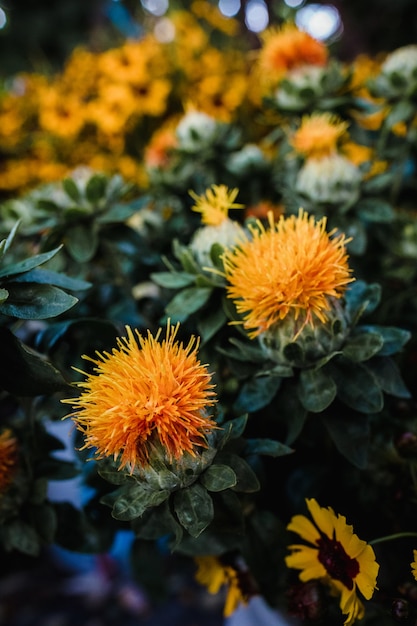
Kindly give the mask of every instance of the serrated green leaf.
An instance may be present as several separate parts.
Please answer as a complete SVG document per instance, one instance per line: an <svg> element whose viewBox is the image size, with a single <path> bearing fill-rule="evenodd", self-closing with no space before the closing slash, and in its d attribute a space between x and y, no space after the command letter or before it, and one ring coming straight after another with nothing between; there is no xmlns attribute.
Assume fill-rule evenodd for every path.
<svg viewBox="0 0 417 626"><path fill-rule="evenodd" d="M173 322L182 322L188 318L190 314L194 313L203 307L208 301L212 293L212 289L208 288L197 288L189 287L176 294L166 307L166 314L171 317Z"/></svg>
<svg viewBox="0 0 417 626"><path fill-rule="evenodd" d="M12 282L8 284L9 298L0 305L0 313L21 319L31 320L34 319L46 319L58 316L72 307L78 302L77 298L67 293L61 289L52 285L39 284L35 283L22 283Z"/></svg>
<svg viewBox="0 0 417 626"><path fill-rule="evenodd" d="M368 455L370 440L370 430L369 421L366 416L350 413L348 417L340 415L322 416L323 421L328 431L330 436L340 453L344 456L354 465L360 469L366 468L368 463Z"/></svg>
<svg viewBox="0 0 417 626"><path fill-rule="evenodd" d="M354 330L348 338L342 350L342 354L346 358L356 362L366 361L376 354L380 352L384 342L383 338L379 333L368 330L362 328Z"/></svg>
<svg viewBox="0 0 417 626"><path fill-rule="evenodd" d="M244 451L246 455L256 454L257 455L265 455L275 457L283 456L294 452L294 450L285 444L275 440L266 438L254 439L250 438L246 442Z"/></svg>
<svg viewBox="0 0 417 626"><path fill-rule="evenodd" d="M153 281L158 285L165 288L174 289L179 289L190 285L194 283L196 278L194 274L189 274L185 272L160 272L156 273L152 273L150 276Z"/></svg>
<svg viewBox="0 0 417 626"><path fill-rule="evenodd" d="M193 537L198 537L212 521L214 513L213 501L205 488L197 483L195 483L188 488L180 490L174 494L174 509L180 523L189 533Z"/></svg>
<svg viewBox="0 0 417 626"><path fill-rule="evenodd" d="M212 464L202 474L199 480L208 491L217 492L233 487L237 484L237 480L235 472L229 466L218 464Z"/></svg>
<svg viewBox="0 0 417 626"><path fill-rule="evenodd" d="M18 262L5 266L0 269L0 278L9 278L12 276L26 272L48 261L54 257L61 249L62 245L50 251L33 256L26 259L22 261Z"/></svg>
<svg viewBox="0 0 417 626"><path fill-rule="evenodd" d="M234 409L237 413L252 412L256 411L266 406L271 402L281 386L282 380L280 377L272 376L255 376L244 383L241 388L237 399L234 404Z"/></svg>
<svg viewBox="0 0 417 626"><path fill-rule="evenodd" d="M298 396L303 406L306 410L314 413L318 413L323 411L332 403L336 396L337 390L336 384L330 376L322 369L305 369L300 371L298 390Z"/></svg>
<svg viewBox="0 0 417 626"><path fill-rule="evenodd" d="M337 357L326 367L331 368L331 376L335 380L337 387L337 396L346 405L359 412L368 414L381 412L384 403L383 394L376 378L372 374L370 370L362 363L354 363L342 357Z"/></svg>

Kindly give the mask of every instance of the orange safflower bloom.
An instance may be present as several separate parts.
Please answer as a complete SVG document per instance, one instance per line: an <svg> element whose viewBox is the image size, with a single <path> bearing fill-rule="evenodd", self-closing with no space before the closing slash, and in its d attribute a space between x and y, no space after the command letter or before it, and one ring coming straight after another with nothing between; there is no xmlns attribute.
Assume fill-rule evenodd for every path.
<svg viewBox="0 0 417 626"><path fill-rule="evenodd" d="M112 456L116 460L120 455L120 469L127 466L132 474L136 465L143 467L149 465L152 450L162 447L169 461L178 460L186 453L196 456L195 447L207 447L206 435L216 427L215 422L207 416L206 409L215 403L211 374L197 359L198 339L192 336L186 348L176 340L179 324L173 327L168 323L165 340L159 341L162 329L153 337L149 330L146 337L126 326L127 336L117 339L117 347L110 352L96 353L98 358L84 357L95 365L92 375L77 369L88 378L76 384L83 390L78 399L64 399L64 403L72 404L75 411L73 418L77 428L85 434L85 448L96 448L97 459Z"/></svg>
<svg viewBox="0 0 417 626"><path fill-rule="evenodd" d="M328 58L328 50L326 46L314 38L306 32L299 29L293 24L285 24L281 28L273 27L268 28L262 35L262 47L259 54L258 61L260 69L265 76L274 79L281 79L287 72L305 65L325 66Z"/></svg>
<svg viewBox="0 0 417 626"><path fill-rule="evenodd" d="M317 222L300 209L298 216L282 217L274 224L272 213L268 214L269 230L258 220L257 226L249 225L252 237L242 241L234 248L225 251L223 258L225 276L229 283L227 294L235 303L238 312L244 316L243 325L249 332L249 337L254 338L282 320L292 312L296 320L303 314L305 322L313 325L315 316L323 323L328 319L326 314L331 308L329 297L340 298L348 283L352 281L345 245L347 241L343 234L333 237L335 231L326 232L326 217Z"/></svg>
<svg viewBox="0 0 417 626"><path fill-rule="evenodd" d="M291 139L290 143L297 153L306 157L320 158L332 154L336 149L338 141L347 132L348 123L340 120L337 116L326 112L303 116L300 126Z"/></svg>
<svg viewBox="0 0 417 626"><path fill-rule="evenodd" d="M7 428L0 435L0 496L5 493L11 482L12 482L17 463L17 440L13 435L11 430Z"/></svg>

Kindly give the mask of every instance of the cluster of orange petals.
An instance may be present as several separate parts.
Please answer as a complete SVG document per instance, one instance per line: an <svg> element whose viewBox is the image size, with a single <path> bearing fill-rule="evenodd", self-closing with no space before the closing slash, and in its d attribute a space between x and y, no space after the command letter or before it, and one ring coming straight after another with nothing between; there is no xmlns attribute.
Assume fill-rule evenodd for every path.
<svg viewBox="0 0 417 626"><path fill-rule="evenodd" d="M226 251L223 258L225 274L229 284L227 288L228 295L235 303L238 313L243 315L243 324L250 337L256 337L291 314L297 319L301 316L312 325L316 316L321 322L327 321L327 312L331 309L330 298L340 298L344 292L346 285L352 281L345 245L347 241L343 234L335 236L335 232L326 233L326 218L317 222L300 209L298 216L282 217L275 224L271 213L269 217L269 230L260 222L250 230L252 235L235 247Z"/></svg>
<svg viewBox="0 0 417 626"><path fill-rule="evenodd" d="M112 456L116 460L120 455L120 468L128 467L131 473L136 466L143 467L148 466L153 448L162 446L168 461L178 460L186 453L196 456L195 446L207 447L206 436L215 426L215 422L208 417L206 409L215 403L211 374L197 359L198 339L191 337L187 347L175 340L180 325L173 327L167 324L166 339L159 341L161 329L153 337L149 330L146 337L126 326L127 337L118 338L117 345L111 352L97 353L97 358L84 357L95 365L93 373L87 376L86 380L76 384L83 390L79 398L62 401L73 405L75 412L72 416L77 428L85 434L85 448L96 448L96 458Z"/></svg>
<svg viewBox="0 0 417 626"><path fill-rule="evenodd" d="M10 429L5 429L0 435L0 495L6 491L13 479L18 457L17 452L17 441Z"/></svg>
<svg viewBox="0 0 417 626"><path fill-rule="evenodd" d="M335 115L326 112L311 115L303 116L300 126L293 136L290 142L294 149L297 153L306 157L319 158L331 155L336 150L338 142L347 132L348 123L342 121Z"/></svg>

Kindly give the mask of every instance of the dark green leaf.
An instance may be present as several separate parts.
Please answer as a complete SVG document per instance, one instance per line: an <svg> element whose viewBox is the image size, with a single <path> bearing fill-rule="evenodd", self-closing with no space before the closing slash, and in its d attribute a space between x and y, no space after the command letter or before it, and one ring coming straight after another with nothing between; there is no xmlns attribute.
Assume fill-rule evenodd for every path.
<svg viewBox="0 0 417 626"><path fill-rule="evenodd" d="M6 545L9 549L13 548L25 554L32 556L38 556L41 548L40 541L40 537L32 526L22 520L17 519L4 526L3 530L3 534Z"/></svg>
<svg viewBox="0 0 417 626"><path fill-rule="evenodd" d="M75 202L77 202L80 200L81 196L79 189L75 182L72 178L67 178L62 181L62 186L65 192L68 196L69 198Z"/></svg>
<svg viewBox="0 0 417 626"><path fill-rule="evenodd" d="M388 223L393 221L395 217L395 213L391 204L386 201L379 198L362 198L355 206L355 208L360 217L369 222L384 223Z"/></svg>
<svg viewBox="0 0 417 626"><path fill-rule="evenodd" d="M368 284L358 279L347 288L345 297L346 301L346 311L353 322L355 322L361 315L373 312L379 304L381 296L381 288L378 283Z"/></svg>
<svg viewBox="0 0 417 626"><path fill-rule="evenodd" d="M285 381L283 388L280 393L279 400L279 408L277 408L277 418L287 426L287 431L286 444L291 445L299 435L303 428L308 415L308 413L301 403L298 397L298 385L294 380L290 379Z"/></svg>
<svg viewBox="0 0 417 626"><path fill-rule="evenodd" d="M7 253L11 246L13 242L18 229L20 225L20 220L18 220L13 227L9 233L6 239L5 239L0 242L0 258Z"/></svg>
<svg viewBox="0 0 417 626"><path fill-rule="evenodd" d="M172 289L179 289L190 285L195 282L195 275L184 272L159 272L157 273L152 273L150 277L156 284L162 287Z"/></svg>
<svg viewBox="0 0 417 626"><path fill-rule="evenodd" d="M266 406L271 402L281 386L282 379L275 376L255 376L243 384L237 399L234 405L234 409L237 413L254 412Z"/></svg>
<svg viewBox="0 0 417 626"><path fill-rule="evenodd" d="M322 369L305 369L300 371L298 390L299 390L298 396L302 404L307 411L318 413L327 408L333 401L336 396L337 388L335 383L332 378L325 373Z"/></svg>
<svg viewBox="0 0 417 626"><path fill-rule="evenodd" d="M203 486L209 491L218 492L233 487L237 484L237 480L235 472L231 468L226 465L216 464L212 464L201 476L200 480Z"/></svg>
<svg viewBox="0 0 417 626"><path fill-rule="evenodd" d="M392 128L396 124L399 122L408 121L415 113L415 107L413 103L407 100L400 100L399 102L393 105L390 111L385 119L385 123L388 128ZM402 80L404 80L403 76L399 75ZM401 87L405 87L404 83Z"/></svg>
<svg viewBox="0 0 417 626"><path fill-rule="evenodd" d="M132 524L132 528L138 537L148 540L155 540L167 535L175 538L174 547L182 539L183 533L182 528L175 519L171 512L168 500L165 500L161 505L145 511L141 518L133 520Z"/></svg>
<svg viewBox="0 0 417 626"><path fill-rule="evenodd" d="M410 339L412 334L407 330L395 327L370 325L365 326L360 326L370 332L376 332L383 338L383 347L378 351L378 356L389 356L399 352Z"/></svg>
<svg viewBox="0 0 417 626"><path fill-rule="evenodd" d="M330 436L340 453L344 455L352 464L361 469L366 468L368 461L368 454L370 439L370 430L369 421L366 416L351 413L347 416L338 415L322 416L323 421L328 431Z"/></svg>
<svg viewBox="0 0 417 626"><path fill-rule="evenodd" d="M383 345L384 341L381 335L361 327L360 329L355 329L348 338L343 348L342 352L343 356L355 362L366 361L380 351Z"/></svg>
<svg viewBox="0 0 417 626"><path fill-rule="evenodd" d="M92 286L90 283L81 279L73 278L61 273L43 269L34 269L17 276L13 279L13 283L26 283L31 282L41 284L47 284L74 291L84 290Z"/></svg>
<svg viewBox="0 0 417 626"><path fill-rule="evenodd" d="M107 185L107 179L103 175L97 174L94 175L88 180L85 191L87 200L92 204L96 203L105 196L106 189Z"/></svg>
<svg viewBox="0 0 417 626"><path fill-rule="evenodd" d="M192 537L198 537L211 522L213 518L214 512L213 502L206 489L196 482L188 488L180 490L174 494L174 509L180 523L189 533Z"/></svg>
<svg viewBox="0 0 417 626"><path fill-rule="evenodd" d="M165 490L159 491L148 490L138 484L134 484L126 487L121 487L118 491L120 494L113 503L112 516L116 519L124 521L130 521L142 515L147 508L157 506L169 497L169 492ZM105 504L108 503L101 499Z"/></svg>
<svg viewBox="0 0 417 626"><path fill-rule="evenodd" d="M2 357L7 366L3 368L0 383L1 387L10 393L19 396L35 396L45 394L50 394L68 388L68 384L64 379L60 372L46 360L28 348L7 329L0 326L0 344L2 348Z"/></svg>
<svg viewBox="0 0 417 626"><path fill-rule="evenodd" d="M190 314L194 313L203 307L208 301L213 290L209 288L195 288L191 287L183 290L176 295L169 303L166 308L166 314L171 317L173 322L186 320Z"/></svg>
<svg viewBox="0 0 417 626"><path fill-rule="evenodd" d="M72 258L80 263L88 262L93 258L96 253L98 245L98 238L95 225L89 223L87 224L77 224L68 228L65 233L64 244Z"/></svg>
<svg viewBox="0 0 417 626"><path fill-rule="evenodd" d="M21 319L46 319L58 316L72 307L78 302L77 298L52 285L39 284L35 283L8 283L9 298L0 305L0 313Z"/></svg>
<svg viewBox="0 0 417 626"><path fill-rule="evenodd" d="M382 410L384 401L383 394L375 377L367 367L361 363L354 363L342 357L336 357L328 366L331 370L331 375L335 381L337 386L337 395L342 402L356 411L367 414L373 413L377 413Z"/></svg>
<svg viewBox="0 0 417 626"><path fill-rule="evenodd" d="M370 369L377 380L379 385L384 392L399 398L410 398L411 394L403 381L400 370L395 361L388 357L380 357L379 355L366 364L369 369Z"/></svg>
<svg viewBox="0 0 417 626"><path fill-rule="evenodd" d="M41 538L45 543L49 544L54 541L57 525L57 517L55 511L51 505L47 504L43 504L32 508L31 512L33 516L36 529Z"/></svg>
<svg viewBox="0 0 417 626"><path fill-rule="evenodd" d="M216 457L216 462L229 466L234 472L238 481L233 488L233 491L248 493L257 492L260 488L259 481L255 473L249 464L244 459L237 455L223 450Z"/></svg>
<svg viewBox="0 0 417 626"><path fill-rule="evenodd" d="M294 450L281 442L271 439L266 438L256 439L247 439L244 451L246 455L256 454L257 455L265 455L275 457L283 456L294 452Z"/></svg>
<svg viewBox="0 0 417 626"><path fill-rule="evenodd" d="M224 247L218 243L214 243L211 248L210 251L210 257L215 268L221 271L222 272L224 272L224 267L222 258L221 258L224 252Z"/></svg>
<svg viewBox="0 0 417 626"><path fill-rule="evenodd" d="M202 343L203 344L210 340L223 326L226 323L227 319L223 309L217 309L208 315L203 316L198 320L197 327Z"/></svg>
<svg viewBox="0 0 417 626"><path fill-rule="evenodd" d="M8 278L12 276L26 272L48 261L55 256L62 247L62 245L50 251L36 255L35 255L22 261L8 265L0 269L0 278Z"/></svg>

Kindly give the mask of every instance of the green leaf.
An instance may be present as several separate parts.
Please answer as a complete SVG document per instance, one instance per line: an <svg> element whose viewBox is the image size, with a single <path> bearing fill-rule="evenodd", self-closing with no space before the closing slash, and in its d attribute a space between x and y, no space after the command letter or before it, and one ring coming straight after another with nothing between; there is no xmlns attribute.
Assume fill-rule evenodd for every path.
<svg viewBox="0 0 417 626"><path fill-rule="evenodd" d="M223 309L216 309L215 311L206 316L202 316L199 320L197 324L197 328L203 344L210 340L223 326L227 321L227 319Z"/></svg>
<svg viewBox="0 0 417 626"><path fill-rule="evenodd" d="M20 519L16 519L3 527L3 534L6 545L8 549L16 549L25 554L32 556L38 556L40 552L40 537L32 526Z"/></svg>
<svg viewBox="0 0 417 626"><path fill-rule="evenodd" d="M249 464L244 459L237 455L223 450L216 457L216 462L229 466L234 472L238 481L232 490L238 492L250 493L257 492L260 488L259 481L255 473Z"/></svg>
<svg viewBox="0 0 417 626"><path fill-rule="evenodd" d="M64 244L72 258L80 263L84 263L90 261L96 253L98 246L98 238L96 228L94 224L89 223L87 224L77 224L68 228L65 233Z"/></svg>
<svg viewBox="0 0 417 626"><path fill-rule="evenodd" d="M379 198L362 198L355 206L356 211L361 218L369 222L382 223L389 223L393 221L395 217L395 212L391 204Z"/></svg>
<svg viewBox="0 0 417 626"><path fill-rule="evenodd" d="M132 521L132 528L139 538L150 540L156 540L167 535L173 535L174 539L174 549L176 544L182 539L183 534L183 530L174 517L171 512L168 499L163 502L163 503L156 507L146 510L142 516Z"/></svg>
<svg viewBox="0 0 417 626"><path fill-rule="evenodd" d="M303 406L298 396L298 384L292 379L287 379L280 393L279 400L279 411L277 408L277 418L287 426L287 431L286 444L291 445L296 439L301 432L303 428L309 412Z"/></svg>
<svg viewBox="0 0 417 626"><path fill-rule="evenodd" d="M327 367L331 370L331 375L335 381L337 386L337 396L346 405L359 412L368 414L381 412L384 403L383 394L375 377L367 367L361 363L354 363L342 357L336 357L336 359L329 363Z"/></svg>
<svg viewBox="0 0 417 626"><path fill-rule="evenodd" d="M272 376L255 376L243 384L237 399L234 404L234 409L237 413L254 412L268 405L273 399L281 386L282 380L280 377Z"/></svg>
<svg viewBox="0 0 417 626"><path fill-rule="evenodd" d="M412 398L411 394L404 382L399 368L395 361L388 357L380 357L379 355L366 364L367 366L372 372L378 382L379 385L384 392L399 398Z"/></svg>
<svg viewBox="0 0 417 626"><path fill-rule="evenodd" d="M192 537L198 537L212 521L214 513L213 501L205 488L197 483L195 483L188 488L180 490L174 494L174 509L180 523L189 533Z"/></svg>
<svg viewBox="0 0 417 626"><path fill-rule="evenodd" d="M34 396L53 393L68 388L68 384L58 370L50 363L27 347L5 327L0 327L0 343L2 351L2 358L8 366L3 368L0 383L1 388L16 396Z"/></svg>
<svg viewBox="0 0 417 626"><path fill-rule="evenodd" d="M216 464L212 464L201 476L200 480L203 486L209 491L218 492L233 487L237 484L237 480L235 472L231 468L226 465Z"/></svg>
<svg viewBox="0 0 417 626"><path fill-rule="evenodd" d="M164 288L173 289L179 289L190 285L195 282L195 275L184 272L159 272L157 273L151 273L150 277L156 284Z"/></svg>
<svg viewBox="0 0 417 626"><path fill-rule="evenodd" d="M2 240L0 243L0 259L7 253L11 246L13 242L20 224L20 220L18 220L13 227L9 233L6 239Z"/></svg>
<svg viewBox="0 0 417 626"><path fill-rule="evenodd" d="M0 278L8 278L12 276L26 272L48 261L55 256L62 247L62 245L48 252L35 255L24 260L13 264L8 265L0 269Z"/></svg>
<svg viewBox="0 0 417 626"><path fill-rule="evenodd" d="M214 243L210 250L210 257L213 264L215 268L224 273L224 266L222 256L224 253L224 247L218 243Z"/></svg>
<svg viewBox="0 0 417 626"><path fill-rule="evenodd" d="M31 282L41 284L53 285L61 288L75 291L89 289L92 285L92 284L81 279L73 278L61 273L43 269L34 269L17 276L13 279L13 283L26 283Z"/></svg>
<svg viewBox="0 0 417 626"><path fill-rule="evenodd" d="M372 325L360 326L368 332L375 332L383 338L383 347L378 351L378 356L389 356L399 352L410 339L412 334L407 330L395 327Z"/></svg>
<svg viewBox="0 0 417 626"><path fill-rule="evenodd" d="M245 454L249 455L253 454L258 455L265 455L275 457L283 456L294 452L294 450L283 443L275 440L266 438L254 439L247 439L244 450Z"/></svg>
<svg viewBox="0 0 417 626"><path fill-rule="evenodd" d="M9 298L0 305L0 313L21 319L46 319L57 316L71 308L78 302L77 298L54 286L34 283L8 283Z"/></svg>
<svg viewBox="0 0 417 626"><path fill-rule="evenodd" d="M62 181L62 186L65 192L68 196L69 198L75 202L78 202L81 198L81 194L79 189L75 182L72 178L67 178Z"/></svg>
<svg viewBox="0 0 417 626"><path fill-rule="evenodd" d="M126 487L122 487L115 493L121 493L113 503L112 516L116 519L124 521L130 521L142 515L147 508L157 506L169 497L169 491L165 490L157 491L148 490L136 483ZM101 501L106 504L105 496Z"/></svg>
<svg viewBox="0 0 417 626"><path fill-rule="evenodd" d="M190 314L194 313L203 307L208 301L213 290L209 288L195 288L191 287L185 289L177 294L169 303L166 308L166 314L171 317L173 322L182 322L188 318Z"/></svg>
<svg viewBox="0 0 417 626"><path fill-rule="evenodd" d="M115 485L123 485L128 480L128 476L124 472L120 471L111 464L109 464L104 460L98 463L97 471L100 476L108 482Z"/></svg>
<svg viewBox="0 0 417 626"><path fill-rule="evenodd" d="M346 303L346 311L352 321L355 322L364 314L373 312L379 304L381 296L381 289L380 285L376 283L370 284L365 283L364 281L358 280L353 283L347 288L345 297Z"/></svg>
<svg viewBox="0 0 417 626"><path fill-rule="evenodd" d="M32 507L31 512L33 516L36 529L41 538L45 543L49 544L54 541L57 525L57 517L55 511L51 505L47 504L41 504L43 505Z"/></svg>
<svg viewBox="0 0 417 626"><path fill-rule="evenodd" d="M407 121L414 115L415 111L415 107L413 103L407 100L401 100L393 106L385 119L385 124L388 128L392 128L396 124L399 122ZM404 78L401 76L402 80ZM402 85L403 87L406 85Z"/></svg>
<svg viewBox="0 0 417 626"><path fill-rule="evenodd" d="M298 395L302 405L306 410L314 413L318 413L326 409L332 403L336 396L337 388L335 383L332 378L325 373L322 369L305 369L300 371L298 390Z"/></svg>
<svg viewBox="0 0 417 626"><path fill-rule="evenodd" d="M340 453L344 456L354 465L360 469L366 468L368 461L368 453L370 441L370 430L369 419L363 415L356 415L351 413L347 416L337 415L325 416L321 416L330 436Z"/></svg>
<svg viewBox="0 0 417 626"><path fill-rule="evenodd" d="M380 351L384 342L383 338L379 333L370 331L362 327L354 330L348 338L342 350L342 353L344 357L355 362L365 361L369 359Z"/></svg>
<svg viewBox="0 0 417 626"><path fill-rule="evenodd" d="M98 174L94 175L88 180L85 191L87 200L92 204L96 203L100 200L104 198L106 192L107 184L107 180L105 176Z"/></svg>
<svg viewBox="0 0 417 626"><path fill-rule="evenodd" d="M0 288L0 307L2 303L6 301L9 295L9 293L6 289Z"/></svg>

